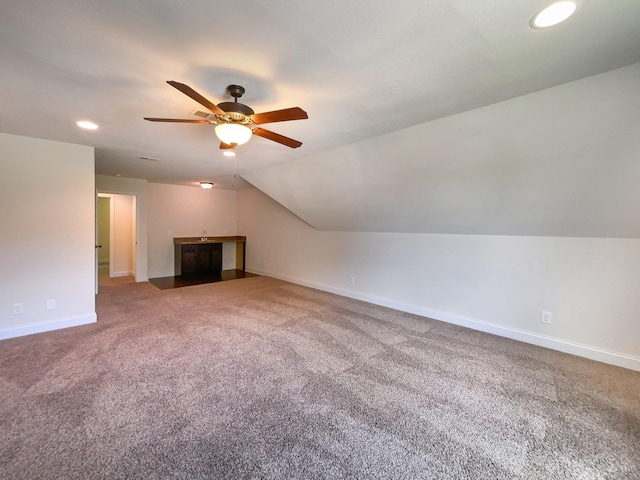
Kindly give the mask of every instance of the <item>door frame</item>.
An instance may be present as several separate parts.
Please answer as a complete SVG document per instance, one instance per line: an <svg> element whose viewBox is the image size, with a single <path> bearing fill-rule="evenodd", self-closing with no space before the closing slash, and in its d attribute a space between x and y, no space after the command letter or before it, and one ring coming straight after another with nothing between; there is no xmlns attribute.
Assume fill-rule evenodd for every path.
<svg viewBox="0 0 640 480"><path fill-rule="evenodd" d="M113 195L123 195L133 197L133 222L132 231L133 235L132 242L132 249L134 257L133 267L135 270L135 276L136 282L147 281L147 279L143 279L140 274L140 267L142 260L139 254L140 222L139 198L137 194L129 192L116 191L101 189L96 189L95 202L95 208L96 212L95 216L96 244L97 246L97 236L98 224L97 209L98 201L97 199L99 195L108 196L110 200L110 255L109 272L110 278L113 274L114 254L114 223L115 221L114 208L115 199ZM96 259L95 263L96 277L96 295L98 292L98 254L96 249Z"/></svg>

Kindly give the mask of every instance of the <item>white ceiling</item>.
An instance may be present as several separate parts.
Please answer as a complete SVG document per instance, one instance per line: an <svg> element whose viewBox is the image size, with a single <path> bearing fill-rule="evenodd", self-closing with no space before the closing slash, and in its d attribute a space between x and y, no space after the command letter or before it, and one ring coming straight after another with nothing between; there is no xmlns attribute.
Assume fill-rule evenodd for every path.
<svg viewBox="0 0 640 480"><path fill-rule="evenodd" d="M96 146L96 173L187 185L208 179L230 189L235 170L320 229L500 233L504 230L476 205L517 204L517 183L523 174L541 178L552 173L555 166L521 150L518 167L499 168L491 149L475 157L474 135L453 135L461 125L448 117L640 62L640 0L582 0L578 13L565 24L545 30L532 30L527 23L550 0L410 0L402 2L326 0L322 2L243 0L224 2L207 0L69 1L20 0L3 2L0 18L0 132ZM309 114L309 120L271 124L265 127L305 143L300 149L291 149L258 137L238 149L236 161L221 156L212 126L144 122L143 116L186 118L201 106L165 83L167 79L186 83L216 103L224 100L225 87L235 82L248 90L242 100L258 112L300 105ZM435 186L471 175L471 170L417 167L419 149L434 148L400 132L419 136L436 131L444 140L437 145L449 162L476 157L475 172L484 180L459 197L416 194L422 185ZM582 224L568 231L528 216L504 233L611 235L616 228L601 231ZM335 201L322 211L323 195L307 198L309 191L331 192L337 177L343 193L352 188L352 203ZM372 161L337 163L333 154L364 143ZM438 218L411 212L412 199L441 205ZM562 186L550 181L539 194L543 198L562 198ZM384 140L400 142L395 159L379 153ZM91 119L101 126L96 132L80 131L74 124L79 119ZM398 199L379 209L380 192L368 187L386 184L385 194ZM527 212L536 210L536 199L527 199ZM622 105L617 117L636 106ZM496 183L515 185L495 192ZM156 157L159 161L140 160L139 156ZM513 135L523 135L514 125ZM505 147L494 142L490 148Z"/></svg>

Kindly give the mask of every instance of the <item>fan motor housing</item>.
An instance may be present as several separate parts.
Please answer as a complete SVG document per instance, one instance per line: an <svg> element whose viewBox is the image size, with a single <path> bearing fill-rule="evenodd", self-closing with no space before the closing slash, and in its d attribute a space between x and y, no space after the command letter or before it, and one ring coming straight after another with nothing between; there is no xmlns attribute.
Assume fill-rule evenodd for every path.
<svg viewBox="0 0 640 480"><path fill-rule="evenodd" d="M227 113L239 113L246 116L254 115L254 110L247 106L243 104L236 102L223 102L217 105L221 109Z"/></svg>
<svg viewBox="0 0 640 480"><path fill-rule="evenodd" d="M242 123L246 123L251 120L246 118L254 114L254 110L247 106L238 102L238 98L242 97L245 92L244 87L237 85L228 85L226 91L234 98L234 102L223 102L217 105L227 114L219 117L223 117L229 121L229 120Z"/></svg>

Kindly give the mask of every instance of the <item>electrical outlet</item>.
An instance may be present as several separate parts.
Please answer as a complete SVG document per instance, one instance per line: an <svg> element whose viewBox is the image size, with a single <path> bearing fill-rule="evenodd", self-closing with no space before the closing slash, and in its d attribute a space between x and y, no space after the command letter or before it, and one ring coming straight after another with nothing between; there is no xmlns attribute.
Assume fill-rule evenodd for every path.
<svg viewBox="0 0 640 480"><path fill-rule="evenodd" d="M48 310L52 310L56 308L56 303L55 299L48 299L46 302L46 309Z"/></svg>
<svg viewBox="0 0 640 480"><path fill-rule="evenodd" d="M22 303L14 303L13 306L13 315L20 315L24 313L24 304Z"/></svg>
<svg viewBox="0 0 640 480"><path fill-rule="evenodd" d="M351 285L355 285L356 280L354 275L350 275L349 277L349 281Z"/></svg>
<svg viewBox="0 0 640 480"><path fill-rule="evenodd" d="M548 311L542 311L541 314L541 322L547 324L551 324L552 322L552 313Z"/></svg>
<svg viewBox="0 0 640 480"><path fill-rule="evenodd" d="M172 230L168 230L168 236L172 236L173 235Z"/></svg>

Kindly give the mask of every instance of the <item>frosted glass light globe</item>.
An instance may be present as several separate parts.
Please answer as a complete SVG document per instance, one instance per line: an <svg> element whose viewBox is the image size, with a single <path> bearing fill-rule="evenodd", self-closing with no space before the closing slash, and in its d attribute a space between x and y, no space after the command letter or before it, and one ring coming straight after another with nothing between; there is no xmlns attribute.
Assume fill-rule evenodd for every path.
<svg viewBox="0 0 640 480"><path fill-rule="evenodd" d="M224 123L216 126L215 129L216 134L223 143L230 145L234 144L241 145L249 141L252 135L252 130L248 127L244 125L235 123Z"/></svg>

